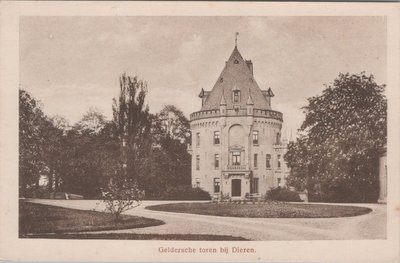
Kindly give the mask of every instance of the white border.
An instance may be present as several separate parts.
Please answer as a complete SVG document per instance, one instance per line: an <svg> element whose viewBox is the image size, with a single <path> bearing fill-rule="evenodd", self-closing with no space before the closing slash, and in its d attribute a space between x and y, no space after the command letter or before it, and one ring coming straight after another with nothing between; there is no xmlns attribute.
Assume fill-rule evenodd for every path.
<svg viewBox="0 0 400 263"><path fill-rule="evenodd" d="M313 261L362 262L400 262L399 240L400 206L399 191L400 187L399 164L399 107L400 103L399 88L399 37L400 13L399 5L394 3L303 3L187 2L35 2L0 2L0 148L0 259L34 261L167 261L244 261L307 262ZM387 16L388 28L388 76L387 81L388 93L388 194L388 240L338 241L276 241L224 242L224 246L232 246L236 244L247 247L255 247L257 254L220 254L216 255L162 254L157 253L158 246L166 246L219 247L222 242L153 241L91 240L64 240L18 239L18 65L19 16L115 16L123 16L306 16Z"/></svg>

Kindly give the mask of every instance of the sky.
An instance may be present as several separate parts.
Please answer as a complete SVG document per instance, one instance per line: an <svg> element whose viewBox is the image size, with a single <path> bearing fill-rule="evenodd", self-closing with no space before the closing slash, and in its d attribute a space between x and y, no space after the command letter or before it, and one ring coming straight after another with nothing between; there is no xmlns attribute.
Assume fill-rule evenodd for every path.
<svg viewBox="0 0 400 263"><path fill-rule="evenodd" d="M271 87L275 95L272 99L272 108L283 113L284 120L283 131L289 136L291 132L295 135L305 117L300 107L307 105L307 98L321 94L325 84L331 83L341 72L374 74L377 84L386 84L386 20L382 17L117 17L20 17L20 86L42 102L44 113L50 116L63 116L72 124L79 120L90 108L97 108L110 120L112 115L112 98L118 96L120 75L125 72L129 75L136 75L148 83L147 103L154 114L168 104L173 104L182 110L186 116L201 109L201 99L197 97L201 89L211 90L234 48L235 32L239 32L238 49L244 58L253 62L255 79L262 90Z"/></svg>

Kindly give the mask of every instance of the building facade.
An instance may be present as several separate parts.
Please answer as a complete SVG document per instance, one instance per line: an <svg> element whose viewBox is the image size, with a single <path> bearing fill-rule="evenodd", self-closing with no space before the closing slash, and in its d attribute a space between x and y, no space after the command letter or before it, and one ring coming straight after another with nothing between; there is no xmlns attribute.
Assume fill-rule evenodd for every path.
<svg viewBox="0 0 400 263"><path fill-rule="evenodd" d="M378 202L381 203L386 203L387 201L387 146L385 145L382 150L380 155L379 162L379 197Z"/></svg>
<svg viewBox="0 0 400 263"><path fill-rule="evenodd" d="M287 140L281 141L281 132L283 120L282 113L271 109L271 100L274 95L271 89L265 90L260 89L253 75L253 63L249 60L244 60L236 46L233 51L220 75L211 91L202 90L199 96L202 101L202 106L200 111L195 112L190 115L190 121L192 136L192 143L190 147L190 152L192 156L192 187L199 187L210 193L214 197L223 195L238 199L242 199L249 195L263 195L271 188L285 185L285 178L289 172L282 157L286 151Z"/></svg>

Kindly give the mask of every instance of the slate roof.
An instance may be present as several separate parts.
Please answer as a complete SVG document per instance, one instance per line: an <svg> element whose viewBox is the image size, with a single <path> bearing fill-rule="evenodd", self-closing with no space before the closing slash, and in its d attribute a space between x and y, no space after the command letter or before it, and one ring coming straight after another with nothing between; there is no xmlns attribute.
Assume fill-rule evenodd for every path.
<svg viewBox="0 0 400 263"><path fill-rule="evenodd" d="M255 80L252 71L245 61L236 47L235 47L231 55L218 79L203 105L201 110L208 110L219 109L221 101L225 101L228 109L233 109L233 105L240 105L243 109L246 105L248 101L250 91L250 99L254 104L254 108L259 109L271 109L261 90ZM240 89L241 98L239 103L233 103L233 99L232 90ZM221 97L224 93L224 98Z"/></svg>

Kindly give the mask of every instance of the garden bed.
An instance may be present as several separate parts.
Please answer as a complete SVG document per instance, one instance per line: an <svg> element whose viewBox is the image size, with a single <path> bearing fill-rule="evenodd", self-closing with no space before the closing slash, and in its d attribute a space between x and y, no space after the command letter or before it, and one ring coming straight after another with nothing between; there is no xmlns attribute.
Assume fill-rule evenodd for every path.
<svg viewBox="0 0 400 263"><path fill-rule="evenodd" d="M149 206L145 208L151 210L172 212L219 216L241 217L258 218L321 218L344 217L356 216L366 214L372 211L370 208L351 206L333 205L311 204L301 204L285 203L248 204L226 203L186 203L168 204Z"/></svg>
<svg viewBox="0 0 400 263"><path fill-rule="evenodd" d="M20 201L19 208L19 237L27 237L31 234L46 233L61 233L82 232L91 231L112 230L134 228L138 228L161 225L165 223L163 221L149 218L139 217L126 215L122 215L121 221L116 224L113 219L113 214L101 212L80 210L64 208L53 206L31 203L23 201Z"/></svg>

